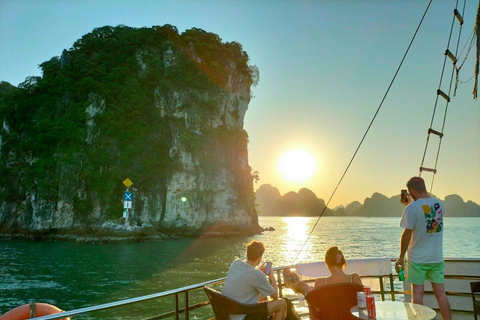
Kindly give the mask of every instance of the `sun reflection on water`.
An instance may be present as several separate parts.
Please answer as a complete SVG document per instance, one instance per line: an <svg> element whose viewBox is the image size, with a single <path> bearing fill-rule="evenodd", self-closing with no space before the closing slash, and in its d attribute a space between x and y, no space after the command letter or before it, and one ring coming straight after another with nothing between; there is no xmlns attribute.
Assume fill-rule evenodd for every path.
<svg viewBox="0 0 480 320"><path fill-rule="evenodd" d="M306 235L308 235L309 230L308 226L309 218L307 217L283 217L282 220L286 224L287 228L286 236L289 240L298 241L298 240L303 241L306 239Z"/></svg>
<svg viewBox="0 0 480 320"><path fill-rule="evenodd" d="M310 231L311 223L311 218L307 217L283 217L282 221L285 225L286 232L282 240L281 251L283 253L285 261L289 263L294 263L296 259L301 261L306 256L311 255L313 249L314 249L311 241L304 242L307 240ZM305 242L305 245L302 250L302 248Z"/></svg>

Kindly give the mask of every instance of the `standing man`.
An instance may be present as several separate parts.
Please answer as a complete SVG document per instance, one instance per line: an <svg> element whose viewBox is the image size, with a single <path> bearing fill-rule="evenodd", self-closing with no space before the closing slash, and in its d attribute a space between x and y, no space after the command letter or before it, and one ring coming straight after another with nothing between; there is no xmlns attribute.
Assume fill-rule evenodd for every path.
<svg viewBox="0 0 480 320"><path fill-rule="evenodd" d="M233 262L230 267L223 287L222 294L239 302L249 304L262 303L258 305L258 313L250 315L238 315L230 316L231 319L238 320L244 319L249 320L255 320L266 319L273 314L273 320L281 320L285 319L287 312L287 308L294 308L291 305L287 307L287 302L283 299L278 299L278 289L275 278L272 271L269 275L264 275L265 267L263 266L259 269L255 268L260 264L265 250L265 244L254 240L247 244L247 260L243 261L238 259ZM265 297L271 296L272 300L267 302ZM293 313L290 309L288 314Z"/></svg>
<svg viewBox="0 0 480 320"><path fill-rule="evenodd" d="M427 193L424 180L420 177L413 177L407 182L408 194L404 203L406 205L401 219L400 226L404 228L401 238L400 247L400 255L395 264L395 268L398 273L400 267L404 268L405 253L407 253L408 266L407 271L408 275L408 279L412 285L412 289L413 303L423 304L424 286L425 279L430 281L442 315L443 320L451 320L452 318L450 305L445 290L444 283L443 236L443 218L445 211L443 204L441 201L432 197Z"/></svg>

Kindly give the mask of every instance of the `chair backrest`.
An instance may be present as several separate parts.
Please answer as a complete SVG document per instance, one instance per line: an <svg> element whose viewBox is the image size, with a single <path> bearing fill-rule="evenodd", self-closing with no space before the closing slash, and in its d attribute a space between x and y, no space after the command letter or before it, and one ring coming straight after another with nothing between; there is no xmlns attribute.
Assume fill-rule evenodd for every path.
<svg viewBox="0 0 480 320"><path fill-rule="evenodd" d="M470 282L472 296L473 308L474 316L475 320L477 320L477 315L480 315L480 300L478 300L476 299L476 295L480 294L480 282Z"/></svg>
<svg viewBox="0 0 480 320"><path fill-rule="evenodd" d="M312 290L305 296L308 303L310 312L310 319L333 320L358 319L351 314L350 309L357 304L357 292L363 292L363 286L358 284L346 283L336 284L328 285Z"/></svg>
<svg viewBox="0 0 480 320"><path fill-rule="evenodd" d="M211 304L216 320L229 320L229 315L238 314L253 314L259 312L259 304L244 304L223 295L219 292L213 289L208 287L203 287L206 293Z"/></svg>
<svg viewBox="0 0 480 320"><path fill-rule="evenodd" d="M480 282L470 282L471 290L473 297L474 298L475 298L475 294L480 294Z"/></svg>

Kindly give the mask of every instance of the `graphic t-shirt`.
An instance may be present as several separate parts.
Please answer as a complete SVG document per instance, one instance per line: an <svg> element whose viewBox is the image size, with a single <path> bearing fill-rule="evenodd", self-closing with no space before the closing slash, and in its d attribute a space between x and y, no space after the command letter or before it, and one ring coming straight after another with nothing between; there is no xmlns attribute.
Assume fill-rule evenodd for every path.
<svg viewBox="0 0 480 320"><path fill-rule="evenodd" d="M445 211L443 204L440 200L431 197L429 198L422 198L418 199L407 206L404 211L399 225L404 228L413 230L413 234L408 248L407 255L409 261L416 263L438 263L443 261L443 218Z"/></svg>

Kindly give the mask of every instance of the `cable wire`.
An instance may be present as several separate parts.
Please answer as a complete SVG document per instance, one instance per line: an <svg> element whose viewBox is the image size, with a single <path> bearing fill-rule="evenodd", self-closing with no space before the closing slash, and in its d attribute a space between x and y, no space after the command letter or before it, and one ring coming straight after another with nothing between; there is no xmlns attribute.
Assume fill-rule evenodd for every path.
<svg viewBox="0 0 480 320"><path fill-rule="evenodd" d="M433 0L430 0L424 13L407 48L405 53L390 83L375 113L361 140L354 153L351 159L341 177L339 181L326 204L308 235L302 246L298 252L292 264L296 264L295 263L303 249L316 227L320 219L323 215L348 171L356 156L376 118L398 74L409 51L414 41L419 30L428 11Z"/></svg>

